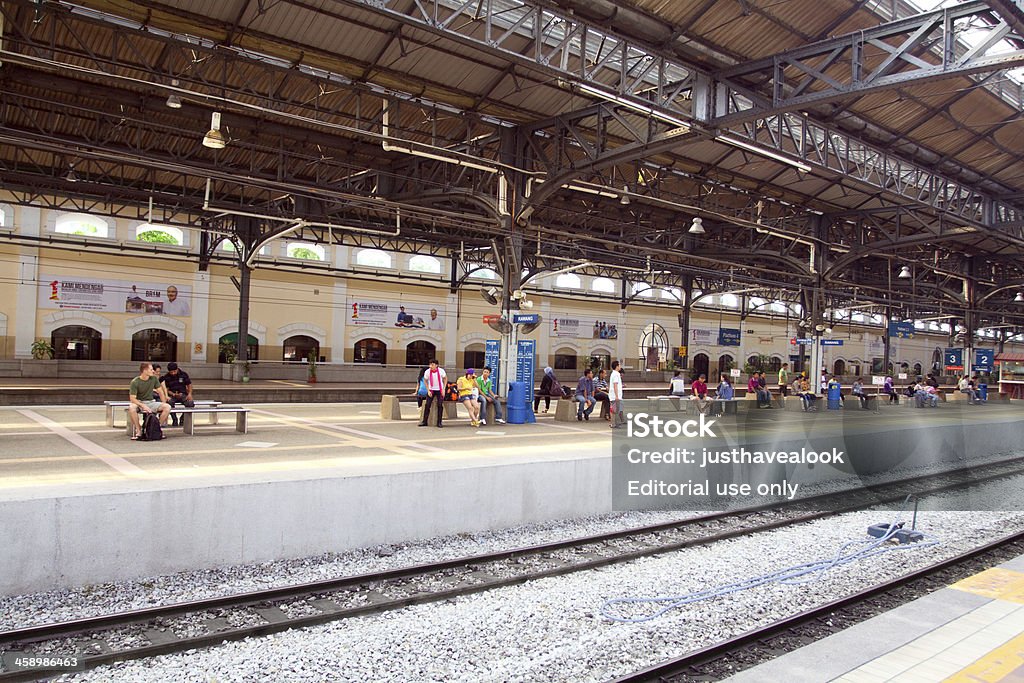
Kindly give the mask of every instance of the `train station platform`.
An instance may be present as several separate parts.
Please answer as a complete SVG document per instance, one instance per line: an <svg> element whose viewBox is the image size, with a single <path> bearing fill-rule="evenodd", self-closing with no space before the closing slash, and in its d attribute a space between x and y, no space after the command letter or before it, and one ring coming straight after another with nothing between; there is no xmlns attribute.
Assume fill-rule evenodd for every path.
<svg viewBox="0 0 1024 683"><path fill-rule="evenodd" d="M103 405L0 407L0 528L13 535L0 557L0 594L15 594L208 567L310 556L365 547L612 512L612 429L594 413L590 422L555 422L555 405L534 424L470 426L463 410L442 429L419 427L416 403L400 403L401 420L382 420L379 403L242 403L250 409L247 435L235 431L234 419L212 425L198 415L193 437L169 426L163 442L130 442L123 428L108 427ZM1019 425L1020 404L969 407L952 404L939 410L827 411L810 414L780 410L750 411L741 416L746 443L812 442L857 434L873 448L880 430L903 453L905 466L934 463L944 443L951 460L1018 447L1005 433ZM850 472L816 469L816 481L853 476Z"/></svg>
<svg viewBox="0 0 1024 683"><path fill-rule="evenodd" d="M839 683L977 683L1018 682L1024 679L1024 555L967 578L797 650L730 677L730 683L751 683L769 680L832 681Z"/></svg>

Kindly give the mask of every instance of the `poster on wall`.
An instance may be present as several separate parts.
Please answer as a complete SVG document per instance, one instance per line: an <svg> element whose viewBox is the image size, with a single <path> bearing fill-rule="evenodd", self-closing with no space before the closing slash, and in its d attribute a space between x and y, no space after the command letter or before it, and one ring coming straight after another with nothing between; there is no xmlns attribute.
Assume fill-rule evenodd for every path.
<svg viewBox="0 0 1024 683"><path fill-rule="evenodd" d="M690 346L702 346L717 345L717 339L712 329L706 328L690 328Z"/></svg>
<svg viewBox="0 0 1024 683"><path fill-rule="evenodd" d="M357 300L350 302L349 321L352 325L363 326L423 329L441 331L445 329L445 307L427 304L404 303Z"/></svg>
<svg viewBox="0 0 1024 683"><path fill-rule="evenodd" d="M128 281L75 277L64 277L43 275L40 279L44 286L40 287L39 308L51 309L94 311L112 313L163 315L179 317L191 317L191 287L172 282L158 283L150 281Z"/></svg>
<svg viewBox="0 0 1024 683"><path fill-rule="evenodd" d="M604 339L617 339L618 333L617 324L607 321L595 320L591 325L589 320L584 322L577 318L556 317L551 320L551 337L577 338Z"/></svg>

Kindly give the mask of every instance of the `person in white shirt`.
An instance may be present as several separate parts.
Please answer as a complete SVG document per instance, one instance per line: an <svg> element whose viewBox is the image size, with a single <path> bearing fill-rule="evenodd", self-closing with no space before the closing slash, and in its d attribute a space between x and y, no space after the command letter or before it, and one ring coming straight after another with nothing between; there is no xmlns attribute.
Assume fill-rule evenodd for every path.
<svg viewBox="0 0 1024 683"><path fill-rule="evenodd" d="M438 359L432 359L424 376L424 381L427 391L427 397L422 419L418 426L428 426L430 412L436 400L438 412L437 427L441 429L444 412L443 402L447 379L445 371L439 367Z"/></svg>
<svg viewBox="0 0 1024 683"><path fill-rule="evenodd" d="M166 289L167 302L163 307L163 314L170 316L190 316L190 306L188 300L180 298L178 290L173 284Z"/></svg>
<svg viewBox="0 0 1024 683"><path fill-rule="evenodd" d="M609 398L611 405L612 418L610 427L613 429L618 428L625 423L625 418L623 414L623 384L620 371L619 372L620 364L618 361L613 361L611 366L612 370L609 381Z"/></svg>
<svg viewBox="0 0 1024 683"><path fill-rule="evenodd" d="M444 330L444 320L438 317L438 311L435 309L431 309L429 318L427 321L427 330Z"/></svg>
<svg viewBox="0 0 1024 683"><path fill-rule="evenodd" d="M681 397L686 395L685 379L681 375L681 371L674 371L674 375L670 383L670 395Z"/></svg>

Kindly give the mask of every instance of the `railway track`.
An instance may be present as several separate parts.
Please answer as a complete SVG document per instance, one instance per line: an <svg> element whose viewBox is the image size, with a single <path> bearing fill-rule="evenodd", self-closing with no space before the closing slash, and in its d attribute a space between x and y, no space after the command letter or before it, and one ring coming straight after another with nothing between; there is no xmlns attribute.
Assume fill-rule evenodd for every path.
<svg viewBox="0 0 1024 683"><path fill-rule="evenodd" d="M736 636L609 682L614 683L691 683L721 680L739 671L793 650L928 593L996 564L1024 553L1024 530L891 580L877 584L856 593Z"/></svg>
<svg viewBox="0 0 1024 683"><path fill-rule="evenodd" d="M79 668L87 669L124 660L141 659L350 618L368 615L413 605L436 602L538 579L582 571L872 507L903 501L908 494L927 495L1024 474L1023 457L839 493L824 494L783 505L768 505L736 511L706 514L684 520L375 573L162 606L0 632L0 652L21 652L39 655L79 655ZM37 680L48 674L37 671L0 670L0 682ZM826 502L829 510L818 510Z"/></svg>

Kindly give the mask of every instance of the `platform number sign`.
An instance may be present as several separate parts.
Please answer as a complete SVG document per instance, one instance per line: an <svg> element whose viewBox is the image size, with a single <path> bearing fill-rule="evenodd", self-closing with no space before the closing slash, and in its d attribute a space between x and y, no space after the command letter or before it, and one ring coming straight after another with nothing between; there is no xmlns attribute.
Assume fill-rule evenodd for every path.
<svg viewBox="0 0 1024 683"><path fill-rule="evenodd" d="M979 349L974 349L974 371L985 372L992 372L994 365L994 349Z"/></svg>
<svg viewBox="0 0 1024 683"><path fill-rule="evenodd" d="M963 370L963 348L946 348L944 352L944 365L947 370Z"/></svg>

